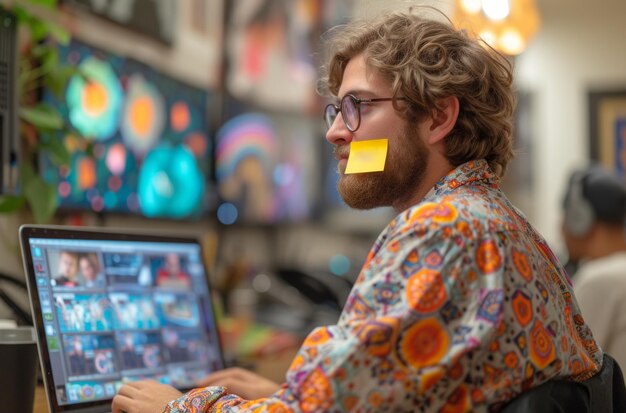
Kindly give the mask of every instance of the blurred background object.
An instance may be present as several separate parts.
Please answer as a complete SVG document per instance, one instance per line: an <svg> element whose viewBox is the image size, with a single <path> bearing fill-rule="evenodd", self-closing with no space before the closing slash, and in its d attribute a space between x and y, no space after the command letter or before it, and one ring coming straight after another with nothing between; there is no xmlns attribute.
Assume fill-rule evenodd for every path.
<svg viewBox="0 0 626 413"><path fill-rule="evenodd" d="M522 53L539 29L540 23L540 15L534 0L455 0L455 13L453 19L456 25L467 29L481 38L492 47L505 54L514 56Z"/></svg>
<svg viewBox="0 0 626 413"><path fill-rule="evenodd" d="M564 192L563 205L562 234L568 254L568 264L566 268L572 277L574 292L585 319L593 332L594 338L605 352L613 356L620 365L626 364L626 264L626 184L618 173L595 163L584 168L573 171Z"/></svg>

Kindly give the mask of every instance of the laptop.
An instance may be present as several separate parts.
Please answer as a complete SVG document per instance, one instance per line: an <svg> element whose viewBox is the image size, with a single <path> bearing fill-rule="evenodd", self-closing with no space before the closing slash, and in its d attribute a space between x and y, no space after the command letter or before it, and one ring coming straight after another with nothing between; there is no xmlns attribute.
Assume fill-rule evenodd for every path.
<svg viewBox="0 0 626 413"><path fill-rule="evenodd" d="M133 233L105 229L26 225L20 228L20 241L48 404L51 412L94 413L109 412L112 399L124 382L151 379L185 390L191 388L198 379L224 367L209 284L201 246L198 240L191 238Z"/></svg>

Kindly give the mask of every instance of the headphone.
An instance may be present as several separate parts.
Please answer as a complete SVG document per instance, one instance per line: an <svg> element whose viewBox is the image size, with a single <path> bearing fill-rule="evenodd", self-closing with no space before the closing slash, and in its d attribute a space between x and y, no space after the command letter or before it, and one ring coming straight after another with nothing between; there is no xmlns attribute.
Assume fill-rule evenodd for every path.
<svg viewBox="0 0 626 413"><path fill-rule="evenodd" d="M565 213L564 222L567 229L572 235L579 236L584 236L589 232L595 221L595 214L594 209L589 201L584 195L584 190L585 182L589 175L586 171L575 171L572 175L568 192L565 199Z"/></svg>
<svg viewBox="0 0 626 413"><path fill-rule="evenodd" d="M572 235L580 237L587 235L596 221L601 221L613 225L623 225L626 230L626 184L621 177L599 165L593 165L589 168L572 173L567 192L563 202L564 212L564 226Z"/></svg>

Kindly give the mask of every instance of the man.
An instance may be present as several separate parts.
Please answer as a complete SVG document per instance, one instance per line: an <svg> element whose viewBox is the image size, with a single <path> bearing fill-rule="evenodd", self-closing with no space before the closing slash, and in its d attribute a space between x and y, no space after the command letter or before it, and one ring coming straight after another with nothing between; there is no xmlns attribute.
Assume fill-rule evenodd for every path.
<svg viewBox="0 0 626 413"><path fill-rule="evenodd" d="M142 356L141 354L142 346L138 344L135 344L134 334L138 336L140 333L125 332L122 338L118 338L118 345L121 361L122 368L125 370L130 370L144 367Z"/></svg>
<svg viewBox="0 0 626 413"><path fill-rule="evenodd" d="M512 74L507 61L450 25L399 12L371 22L356 22L340 30L331 41L332 51L325 80L330 92L338 98L338 104L326 107L327 140L334 145L340 176L338 190L348 205L358 209L390 205L399 213L374 244L336 325L317 328L306 339L287 372L286 381L280 388L241 370L226 370L208 377L203 384L227 386L199 388L168 403L165 412L262 411L363 411L481 412L497 408L519 393L555 377L580 381L597 374L603 359L586 325L580 322L578 309L565 274L545 242L509 202L497 186L511 156ZM161 410L174 393L153 382L124 385L114 400L114 411L144 412ZM358 143L387 138L388 150L383 172L349 174L346 170Z"/></svg>
<svg viewBox="0 0 626 413"><path fill-rule="evenodd" d="M618 177L599 166L595 165L583 170L574 172L571 176L564 200L564 216L562 232L571 261L578 262L580 266L573 276L574 292L585 320L593 331L594 337L603 350L613 356L620 366L626 366L626 186Z"/></svg>
<svg viewBox="0 0 626 413"><path fill-rule="evenodd" d="M68 359L70 374L76 376L88 374L88 370L90 365L85 358L85 354L83 350L83 344L81 340L81 336L73 336L71 343L71 348L68 352Z"/></svg>
<svg viewBox="0 0 626 413"><path fill-rule="evenodd" d="M79 267L78 266L78 254L74 252L66 251L59 252L57 276L52 280L55 282L54 286L70 287L74 287L79 285L77 280Z"/></svg>
<svg viewBox="0 0 626 413"><path fill-rule="evenodd" d="M191 284L190 276L183 271L179 255L176 253L170 253L165 256L163 265L156 271L156 285L163 287L182 287L189 288Z"/></svg>

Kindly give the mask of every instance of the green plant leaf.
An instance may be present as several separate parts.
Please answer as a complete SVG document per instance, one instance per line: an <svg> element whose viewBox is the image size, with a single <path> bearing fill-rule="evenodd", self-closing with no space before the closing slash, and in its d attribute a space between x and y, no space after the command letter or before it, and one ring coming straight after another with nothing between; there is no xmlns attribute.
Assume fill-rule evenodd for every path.
<svg viewBox="0 0 626 413"><path fill-rule="evenodd" d="M46 38L49 33L48 26L46 22L37 18L31 16L31 18L27 20L26 24L29 28L31 36L31 40L34 42L37 42Z"/></svg>
<svg viewBox="0 0 626 413"><path fill-rule="evenodd" d="M33 167L30 163L25 161L20 164L20 181L23 189L27 186L29 182L35 178L36 174Z"/></svg>
<svg viewBox="0 0 626 413"><path fill-rule="evenodd" d="M32 18L32 16L30 12L24 8L16 5L12 8L12 11L15 15L17 18L18 24L22 25L24 24L28 24L28 23Z"/></svg>
<svg viewBox="0 0 626 413"><path fill-rule="evenodd" d="M58 201L55 188L51 185L47 183L39 176L35 176L26 183L24 190L25 199L27 200L36 223L44 223L49 222L56 212Z"/></svg>
<svg viewBox="0 0 626 413"><path fill-rule="evenodd" d="M50 22L46 22L48 34L57 41L60 45L68 45L70 41L71 37L69 32L60 26L56 24Z"/></svg>
<svg viewBox="0 0 626 413"><path fill-rule="evenodd" d="M65 45L69 44L70 36L69 32L60 26L52 22L47 21L39 17L26 8L24 7L16 6L13 10L17 17L19 25L26 26L30 32L31 41L34 43L45 39L49 36L55 39L60 43ZM29 0L30 3L52 9L56 8L57 0Z"/></svg>
<svg viewBox="0 0 626 413"><path fill-rule="evenodd" d="M29 0L29 2L34 4L42 6L48 8L52 9L56 7L57 3L57 0Z"/></svg>
<svg viewBox="0 0 626 413"><path fill-rule="evenodd" d="M19 71L18 78L18 90L23 91L26 84L30 81L32 68L29 62L24 59L19 63L23 64ZM20 96L21 99L24 96Z"/></svg>
<svg viewBox="0 0 626 413"><path fill-rule="evenodd" d="M0 198L0 213L11 213L19 210L23 207L25 200L24 196L5 195L1 195Z"/></svg>
<svg viewBox="0 0 626 413"><path fill-rule="evenodd" d="M41 56L41 64L46 72L50 72L59 65L59 50L56 48L49 48L46 53Z"/></svg>
<svg viewBox="0 0 626 413"><path fill-rule="evenodd" d="M39 128L55 130L60 129L64 126L64 122L59 112L53 107L44 103L40 103L32 107L24 107L20 108L20 117L24 120L32 124L36 127Z"/></svg>
<svg viewBox="0 0 626 413"><path fill-rule="evenodd" d="M48 153L53 163L58 166L63 165L69 165L71 158L69 152L61 140L55 134L45 133L40 136L41 138L39 144L40 151L44 151Z"/></svg>
<svg viewBox="0 0 626 413"><path fill-rule="evenodd" d="M39 59L49 52L51 48L49 44L45 43L38 43L40 44L33 45L30 49L30 54L34 57Z"/></svg>
<svg viewBox="0 0 626 413"><path fill-rule="evenodd" d="M65 89L69 81L73 75L79 73L79 70L75 67L67 65L60 65L53 69L43 80L46 86L58 99L62 100Z"/></svg>

